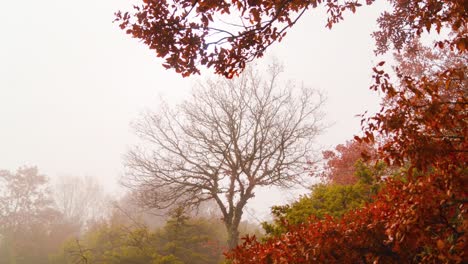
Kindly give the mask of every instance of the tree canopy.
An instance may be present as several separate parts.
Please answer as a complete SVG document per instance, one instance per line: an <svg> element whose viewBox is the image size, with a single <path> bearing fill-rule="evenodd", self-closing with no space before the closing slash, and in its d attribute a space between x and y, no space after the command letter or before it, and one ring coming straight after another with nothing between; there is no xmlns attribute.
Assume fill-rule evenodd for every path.
<svg viewBox="0 0 468 264"><path fill-rule="evenodd" d="M229 77L239 74L245 67L246 63L263 56L267 48L284 37L288 31L304 13L319 7L324 7L328 15L326 26L330 28L336 23L342 20L344 12L353 12L361 6L374 4L375 0L359 0L351 1L333 0L329 1L317 0L279 0L275 1L263 0L251 0L247 1L235 0L224 1L202 0L143 0L141 4L134 6L134 12L116 12L116 18L121 28L133 37L141 40L160 57L165 59L163 66L172 69L185 76L200 72L200 66L214 68L216 73ZM383 53L392 47L399 50L425 31L433 29L438 32L445 27L450 28L456 33L445 41L440 42L440 46L446 44L463 51L468 45L466 35L467 12L465 0L414 0L408 1L388 0L393 10L383 13L377 21L380 29L373 34L376 41L376 52Z"/></svg>
<svg viewBox="0 0 468 264"><path fill-rule="evenodd" d="M129 152L127 159L128 172L125 178L125 184L135 190L142 203L151 208L163 208L175 205L187 207L196 206L205 201L215 201L227 227L230 247L236 246L239 234L238 229L245 207L249 200L255 196L256 189L261 186L274 186L289 187L308 174L304 168L313 158L313 142L321 127L321 116L320 109L323 99L315 90L303 87L297 87L290 83L283 86L278 79L281 69L279 65L275 64L271 66L268 78L264 78L252 69L235 80L222 79L215 82L209 82L194 90L192 97L175 109L163 108L160 112L146 114L136 125L137 132L146 144Z"/></svg>
<svg viewBox="0 0 468 264"><path fill-rule="evenodd" d="M327 179L348 179L352 182L341 182L329 181L312 186L310 194L301 197L293 203L280 206L273 206L271 211L273 218L273 222L267 222L261 223L268 236L278 236L289 231L290 227L310 221L314 221L328 217L339 218L349 211L361 208L373 200L379 189L381 184L380 177L384 174L390 173L386 165L382 162L375 163L369 160L365 162L360 158L360 155L350 155L351 152L359 153L361 148L354 148L358 143L349 141L346 146L341 144L335 147L343 153L348 153L339 157L335 156L328 161L341 160L344 162L329 162L326 166L326 170L323 177ZM350 168L344 168L343 164L354 163ZM331 151L324 151L324 156L329 157ZM343 173L345 176L338 176Z"/></svg>
<svg viewBox="0 0 468 264"><path fill-rule="evenodd" d="M287 233L262 243L251 237L246 238L244 244L228 254L235 263L300 263L317 262L352 263L461 263L466 261L466 232L467 228L466 187L467 174L466 146L467 120L466 79L467 63L463 53L456 54L448 48L432 52L414 45L404 51L399 59L398 84L391 84L389 75L382 70L375 69L375 85L371 88L383 90L385 96L380 113L362 119L364 135L355 139L368 143L378 143L378 157L389 165L402 167L397 176L381 178L383 186L374 200L362 208L345 213L341 218L328 217L289 227ZM424 67L418 62L437 62L432 58L445 58L443 64ZM407 58L417 58L409 64Z"/></svg>

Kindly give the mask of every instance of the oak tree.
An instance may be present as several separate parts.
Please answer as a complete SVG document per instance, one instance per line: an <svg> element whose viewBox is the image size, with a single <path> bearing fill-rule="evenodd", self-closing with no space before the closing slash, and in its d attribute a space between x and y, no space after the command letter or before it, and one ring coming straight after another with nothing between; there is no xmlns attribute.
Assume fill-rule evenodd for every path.
<svg viewBox="0 0 468 264"><path fill-rule="evenodd" d="M214 200L218 206L228 233L228 243L231 248L237 245L239 236L238 226L241 221L244 209L250 199L255 196L255 190L261 186L277 186L288 187L294 184L302 176L307 174L305 168L308 160L313 158L312 146L313 140L320 130L320 107L323 100L319 93L311 89L296 87L291 83L283 85L279 83L280 66L272 65L268 79L262 79L258 72L251 70L233 80L221 79L215 82L208 82L193 91L192 97L173 109L167 107L158 112L145 114L135 126L137 133L145 143L128 153L126 165L129 170L124 180L127 186L137 191L140 201L150 207L161 208L177 205L188 206L195 206L205 201Z"/></svg>

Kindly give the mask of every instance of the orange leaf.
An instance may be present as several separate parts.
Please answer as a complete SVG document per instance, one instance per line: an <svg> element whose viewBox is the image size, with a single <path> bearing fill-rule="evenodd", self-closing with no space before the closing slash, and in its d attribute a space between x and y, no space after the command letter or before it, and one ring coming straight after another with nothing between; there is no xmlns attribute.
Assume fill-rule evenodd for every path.
<svg viewBox="0 0 468 264"><path fill-rule="evenodd" d="M437 243L437 247L440 251L441 250L443 249L445 245L443 241L442 240L438 240Z"/></svg>

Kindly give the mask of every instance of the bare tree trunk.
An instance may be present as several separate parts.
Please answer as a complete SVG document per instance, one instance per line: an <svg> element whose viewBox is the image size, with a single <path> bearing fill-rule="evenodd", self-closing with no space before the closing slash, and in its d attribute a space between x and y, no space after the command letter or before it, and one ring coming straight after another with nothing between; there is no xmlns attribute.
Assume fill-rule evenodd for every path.
<svg viewBox="0 0 468 264"><path fill-rule="evenodd" d="M228 245L229 249L233 249L238 245L240 236L239 227L242 217L244 208L248 200L254 196L250 193L254 186L250 186L247 189L247 193L245 196L241 197L239 201L233 209L232 207L232 213L230 219L227 221L225 221L227 231L228 235Z"/></svg>
<svg viewBox="0 0 468 264"><path fill-rule="evenodd" d="M240 234L238 230L238 224L236 227L234 224L230 226L226 225L227 230L228 234L228 238L227 240L229 250L234 248L238 245L239 239Z"/></svg>

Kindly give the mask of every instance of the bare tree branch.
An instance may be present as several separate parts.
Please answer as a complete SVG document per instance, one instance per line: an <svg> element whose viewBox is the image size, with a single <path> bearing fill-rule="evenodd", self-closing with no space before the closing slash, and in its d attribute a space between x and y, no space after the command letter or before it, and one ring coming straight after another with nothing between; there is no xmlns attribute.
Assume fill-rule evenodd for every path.
<svg viewBox="0 0 468 264"><path fill-rule="evenodd" d="M151 208L167 208L175 205L196 206L207 200L214 200L219 207L229 234L229 246L236 246L238 239L238 228L244 208L250 198L255 197L254 189L259 186L277 186L288 187L301 180L307 174L304 169L312 157L312 144L315 137L320 131L321 114L319 110L323 102L323 97L317 91L305 88L300 88L291 83L279 86L278 79L282 69L277 63L270 67L268 80L262 79L259 73L251 69L235 80L226 80L208 81L195 89L190 99L173 109L166 107L157 112L144 115L135 126L137 134L145 143L144 147L136 147L127 154L126 163L128 170L124 181L126 186L137 191L141 202Z"/></svg>

